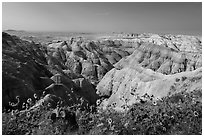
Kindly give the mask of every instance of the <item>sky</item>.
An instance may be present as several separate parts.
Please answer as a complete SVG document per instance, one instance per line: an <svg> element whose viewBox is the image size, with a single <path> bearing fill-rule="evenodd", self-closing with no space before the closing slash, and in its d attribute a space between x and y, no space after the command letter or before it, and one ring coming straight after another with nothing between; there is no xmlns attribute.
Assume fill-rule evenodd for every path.
<svg viewBox="0 0 204 137"><path fill-rule="evenodd" d="M139 32L154 33L191 34L202 34L202 2L192 3L183 2L179 3L164 3L156 2L152 3L148 2L143 3L141 2L131 2L104 3L106 2L98 3L84 3L80 2L76 3L64 2L65 3L49 2L38 2L28 3L18 2L20 3L2 2L2 29L5 30L9 29L31 31L42 31L73 32L130 32L135 33Z"/></svg>

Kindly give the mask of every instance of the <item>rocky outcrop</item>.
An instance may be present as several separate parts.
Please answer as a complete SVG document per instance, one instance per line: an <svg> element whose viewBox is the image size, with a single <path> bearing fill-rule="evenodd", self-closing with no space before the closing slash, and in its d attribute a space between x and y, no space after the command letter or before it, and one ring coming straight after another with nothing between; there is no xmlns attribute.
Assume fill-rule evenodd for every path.
<svg viewBox="0 0 204 137"><path fill-rule="evenodd" d="M202 68L197 69L197 70L179 73L172 75L164 75L160 73L152 71L153 70L143 68L138 66L137 68L125 68L120 70L114 69L108 72L97 86L97 94L102 97L109 97L103 101L102 105L104 108L111 107L115 109L120 111L125 110L130 106L135 103L139 102L145 98L142 97L146 94L154 100L157 99L161 99L162 97L169 96L178 92L184 91L188 92L196 90L202 90Z"/></svg>
<svg viewBox="0 0 204 137"><path fill-rule="evenodd" d="M142 42L153 43L157 45L165 45L165 46L177 51L186 52L201 52L201 50L202 44L201 46L202 41L200 37L196 36L179 35L165 35L151 34L146 38L142 38L140 39Z"/></svg>
<svg viewBox="0 0 204 137"><path fill-rule="evenodd" d="M177 92L183 92L181 91L189 92L197 90L202 90L202 53L200 49L201 45L201 42L199 38L192 36L166 36L154 35L138 35L128 41L133 41L133 43L140 43L132 46L134 51L131 55L123 57L120 61L118 61L111 59L114 62L118 62L114 64L114 68L107 73L106 74L97 86L97 94L101 97L107 98L103 100L101 105L105 108L111 107L117 110L126 110L130 106L135 103L147 100L143 96L148 96L152 101L155 100L163 98L161 97L169 96ZM107 56L107 58L111 58L111 56ZM184 41L188 41L188 44ZM177 41L177 43L173 42Z"/></svg>
<svg viewBox="0 0 204 137"><path fill-rule="evenodd" d="M51 60L49 64L52 65L57 66L65 71L68 70L73 71L73 73L79 74L87 78L91 83L96 84L99 82L106 72L113 68L112 64L106 59L102 53L102 51L93 43L95 42L85 42L80 39L78 40L73 40L70 44L70 45L64 42L60 42L60 43L54 46L53 45L53 44L48 45L48 48L47 48L49 56L49 60ZM70 47L68 51L67 48L63 48L65 45L65 43L67 47ZM100 66L99 70L97 67L99 67Z"/></svg>
<svg viewBox="0 0 204 137"><path fill-rule="evenodd" d="M61 98L63 100L64 100L66 105L72 106L77 103L78 103L78 98L82 97L90 104L95 104L96 100L98 99L98 95L97 95L94 87L88 80L83 77L78 77L74 79L70 79L67 75L57 74L56 74L50 78L51 80L55 82L56 83L53 83L47 87L45 89L45 94L51 94Z"/></svg>
<svg viewBox="0 0 204 137"><path fill-rule="evenodd" d="M52 43L47 46L47 50L50 57L49 57L51 61L48 61L50 65L56 65L61 69L66 70L70 70L77 74L80 74L89 80L92 84L96 85L109 70L113 68L113 65L119 61L124 57L128 56L129 55L133 52L133 42L131 47L129 42L125 42L122 40L105 40L91 41L85 40L82 38L73 38L68 42L64 42ZM128 49L126 52L126 48L130 48L132 49Z"/></svg>
<svg viewBox="0 0 204 137"><path fill-rule="evenodd" d="M181 72L190 70L194 70L202 66L201 54L199 53L193 54L186 52L180 52L173 50L170 48L152 44L148 43L143 43L145 44L142 44L137 48L135 50L131 55L126 58L124 58L113 66L119 69L129 66L127 65L132 65L137 66L135 65L140 64L142 67L151 69L154 71L162 73L167 75L169 74L173 74Z"/></svg>
<svg viewBox="0 0 204 137"><path fill-rule="evenodd" d="M79 78L77 79L73 79L73 81L75 84L79 89L75 91L76 94L83 97L88 101L91 103L89 104L95 104L96 101L99 97L96 93L94 86L84 78Z"/></svg>
<svg viewBox="0 0 204 137"><path fill-rule="evenodd" d="M48 46L48 50L44 49L44 47L39 44L32 43L25 41L23 41L15 36L11 36L5 33L3 33L2 49L3 53L3 58L2 62L3 66L2 71L2 78L3 82L2 95L3 108L22 109L22 104L26 102L29 97L33 100L37 100L34 95L38 97L43 96L47 94L60 98L64 101L66 105L71 106L77 103L79 98L84 98L88 104L94 104L98 97L92 84L80 74L78 72L83 72L82 74L88 78L94 76L90 70L82 71L82 67L86 68L87 66L82 66L82 63L78 62L78 66L74 66L73 69L67 69L67 65L63 63L67 61L66 55L63 58L62 54L64 51L62 47L69 45L65 42L55 45L55 44ZM76 62L76 58L69 58L72 59ZM96 78L98 74L96 72L95 76ZM75 52L72 52L70 47L71 54ZM77 83L81 83L78 86ZM69 52L69 50L65 49Z"/></svg>

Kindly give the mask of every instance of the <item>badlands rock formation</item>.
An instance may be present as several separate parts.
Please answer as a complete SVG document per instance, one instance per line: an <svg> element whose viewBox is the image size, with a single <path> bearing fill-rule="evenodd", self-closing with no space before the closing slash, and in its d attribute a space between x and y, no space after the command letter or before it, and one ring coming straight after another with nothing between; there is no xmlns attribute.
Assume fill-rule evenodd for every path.
<svg viewBox="0 0 204 137"><path fill-rule="evenodd" d="M35 100L34 93L38 97L48 94L54 95L61 98L63 100L70 106L76 103L78 98L83 98L91 104L95 103L98 97L95 92L94 86L81 75L75 74L73 70L69 70L63 63L63 59L61 56L64 50L60 52L60 59L58 55L49 55L48 50L44 47L42 45L28 42L22 40L17 37L8 35L7 33L2 33L2 52L3 50L2 61L3 66L2 69L2 82L3 80L2 96L3 108L12 109L22 109L23 102L27 102L28 99ZM65 43L61 43L60 46L67 44ZM69 100L72 102L71 104Z"/></svg>
<svg viewBox="0 0 204 137"><path fill-rule="evenodd" d="M89 80L92 84L96 85L103 77L109 70L113 68L113 65L121 59L129 54L128 52L119 48L117 48L117 45L122 45L120 44L112 42L114 41L104 40L99 42L89 41L85 41L81 38L72 39L67 42L62 42L52 43L48 45L47 46L47 50L49 58L48 63L50 65L55 65L59 66L60 69L65 70L72 70L74 74L82 75L83 76Z"/></svg>
<svg viewBox="0 0 204 137"><path fill-rule="evenodd" d="M202 79L202 39L196 36L174 35L140 34L116 34L93 40L86 40L81 37L71 38L67 40L56 40L42 45L31 42L24 41L15 36L11 36L6 33L3 33L2 49L3 53L2 58L3 70L2 68L3 88L2 92L3 98L3 107L9 108L13 108L20 97L20 101L19 106L29 98L33 99L33 94L44 97L48 94L59 98L71 106L78 102L78 98L83 98L89 104L95 104L97 99L102 98L107 98L101 102L104 107L112 107L121 110L137 102L144 101L143 95L151 97L151 100L159 99L177 92L198 90L202 89L201 83Z"/></svg>
<svg viewBox="0 0 204 137"><path fill-rule="evenodd" d="M188 92L196 90L202 90L202 68L196 69L198 70L184 72L172 75L164 75L160 73L153 71L149 69L145 69L140 66L138 66L134 68L133 67L121 69L122 70L113 69L107 73L97 87L97 93L102 97L108 97L108 99L104 100L102 104L104 108L108 107L112 107L118 110L123 110L137 102L144 101L148 100L143 96L147 95L150 100L162 99L162 97L169 96L175 93L183 91Z"/></svg>
<svg viewBox="0 0 204 137"><path fill-rule="evenodd" d="M123 58L122 60L115 64L116 68L120 69L128 65L135 65L140 64L142 67L151 69L154 71L162 73L167 75L169 74L173 74L185 71L189 71L194 70L202 66L202 62L201 58L202 54L201 55L200 51L195 50L195 51L192 50L193 53L185 52L179 52L172 49L173 48L165 47L161 46L150 43L144 43L135 49L135 50L132 55L128 56L127 58Z"/></svg>
<svg viewBox="0 0 204 137"><path fill-rule="evenodd" d="M162 97L169 96L177 92L185 91L186 92L191 92L197 90L202 90L202 66L201 39L196 37L188 36L166 36L152 35L147 38L139 36L133 40L138 42L141 44L137 44L133 53L129 56L122 58L118 63L114 64L114 68L107 73L100 82L97 86L97 94L102 97L108 98L104 100L101 105L105 108L110 107L114 108L117 110L125 110L134 103L144 101L150 100L161 99Z"/></svg>

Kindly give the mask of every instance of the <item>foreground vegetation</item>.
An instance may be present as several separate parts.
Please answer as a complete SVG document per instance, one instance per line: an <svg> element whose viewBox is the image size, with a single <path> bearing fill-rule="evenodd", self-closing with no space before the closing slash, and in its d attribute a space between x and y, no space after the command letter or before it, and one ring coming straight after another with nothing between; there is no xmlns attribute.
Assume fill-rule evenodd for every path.
<svg viewBox="0 0 204 137"><path fill-rule="evenodd" d="M44 106L40 108L33 112L27 111L22 112L14 111L7 113L3 113L2 130L3 134L71 134L111 135L135 134L136 135L162 134L160 135L202 135L202 90L197 90L190 93L182 92L174 95L170 97L166 97L156 102L144 102L135 104L126 112L117 112L111 109L107 110L101 110L98 108L95 112L92 105L92 110L71 109L65 106L59 108L65 112L70 112L69 114L63 115L60 117L53 117L52 115L53 109ZM73 115L71 115L71 111Z"/></svg>

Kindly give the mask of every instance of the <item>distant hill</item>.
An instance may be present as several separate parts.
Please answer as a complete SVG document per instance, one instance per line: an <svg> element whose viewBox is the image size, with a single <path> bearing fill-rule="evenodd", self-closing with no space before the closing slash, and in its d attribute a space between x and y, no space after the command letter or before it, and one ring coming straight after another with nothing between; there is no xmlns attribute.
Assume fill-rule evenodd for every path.
<svg viewBox="0 0 204 137"><path fill-rule="evenodd" d="M7 29L9 30L5 30L2 32L25 32L27 31L21 30Z"/></svg>

